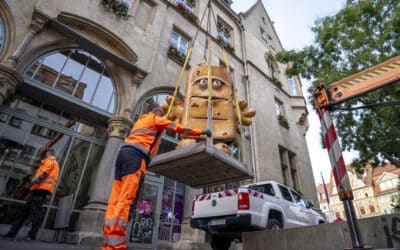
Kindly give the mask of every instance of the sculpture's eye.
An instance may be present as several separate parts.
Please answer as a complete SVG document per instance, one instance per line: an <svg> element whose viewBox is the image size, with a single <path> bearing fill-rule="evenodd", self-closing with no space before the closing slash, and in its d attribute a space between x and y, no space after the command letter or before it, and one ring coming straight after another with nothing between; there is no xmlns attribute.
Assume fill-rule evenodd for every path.
<svg viewBox="0 0 400 250"><path fill-rule="evenodd" d="M222 86L222 82L219 80L213 80L212 85L214 89L220 89Z"/></svg>
<svg viewBox="0 0 400 250"><path fill-rule="evenodd" d="M202 89L206 89L208 84L207 83L207 79L201 79L199 82L199 87Z"/></svg>

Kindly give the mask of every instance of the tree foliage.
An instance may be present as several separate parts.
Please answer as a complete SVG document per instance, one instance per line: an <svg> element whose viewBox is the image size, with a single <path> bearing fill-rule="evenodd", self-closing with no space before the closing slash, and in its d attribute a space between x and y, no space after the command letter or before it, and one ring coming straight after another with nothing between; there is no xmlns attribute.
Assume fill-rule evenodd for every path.
<svg viewBox="0 0 400 250"><path fill-rule="evenodd" d="M305 78L313 80L313 86L309 89L309 93L321 81L329 84L400 54L400 0L348 0L345 6L337 14L318 19L312 28L315 38L313 44L298 51L284 51L277 55L278 61L290 65L285 74L292 75L300 75ZM368 161L375 167L387 159L400 168L400 106L395 106L377 107L352 111L336 111L332 113L338 132L343 150L356 150L360 152L359 158L354 161L353 165L360 170ZM391 85L341 104L339 107L346 108L390 101L400 100L400 82Z"/></svg>

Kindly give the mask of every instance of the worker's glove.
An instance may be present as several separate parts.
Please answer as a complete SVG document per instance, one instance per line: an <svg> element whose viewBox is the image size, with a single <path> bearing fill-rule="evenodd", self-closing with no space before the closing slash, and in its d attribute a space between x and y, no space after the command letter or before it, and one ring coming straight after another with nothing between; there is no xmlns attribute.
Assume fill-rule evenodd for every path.
<svg viewBox="0 0 400 250"><path fill-rule="evenodd" d="M212 135L212 133L210 129L206 129L202 130L201 134L203 135L207 135L207 137L211 137Z"/></svg>

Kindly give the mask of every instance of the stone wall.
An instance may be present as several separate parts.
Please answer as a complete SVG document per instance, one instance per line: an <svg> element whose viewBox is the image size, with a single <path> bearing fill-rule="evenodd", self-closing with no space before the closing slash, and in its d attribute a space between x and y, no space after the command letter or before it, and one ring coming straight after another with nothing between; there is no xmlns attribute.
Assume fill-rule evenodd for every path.
<svg viewBox="0 0 400 250"><path fill-rule="evenodd" d="M243 250L268 250L272 249L287 250L309 250L314 249L335 250L353 247L347 222L331 223L320 225L274 231L264 231L243 233ZM386 215L357 220L361 232L363 241L365 246L370 246L375 249L384 248L389 248L400 249L400 214Z"/></svg>

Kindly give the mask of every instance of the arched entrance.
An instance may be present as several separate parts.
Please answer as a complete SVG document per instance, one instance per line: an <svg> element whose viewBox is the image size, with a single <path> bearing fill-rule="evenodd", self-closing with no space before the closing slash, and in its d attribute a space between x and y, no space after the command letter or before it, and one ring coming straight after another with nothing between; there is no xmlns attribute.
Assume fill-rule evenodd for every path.
<svg viewBox="0 0 400 250"><path fill-rule="evenodd" d="M129 246L135 248L154 248L156 244L165 241L176 241L180 239L181 225L183 216L185 189L185 185L154 173L148 172L144 184L143 190L139 197L138 203L133 218L129 227L129 239L128 237ZM166 97L172 94L172 91L157 91L141 99L135 107L133 121L146 110L146 106L152 103L157 102L161 104L165 104ZM180 135L164 131L158 152L159 154L172 151L180 140Z"/></svg>
<svg viewBox="0 0 400 250"><path fill-rule="evenodd" d="M39 164L41 149L47 147L55 149L60 166L60 175L55 191L50 199L46 201L46 212L42 228L51 229L73 229L80 212L87 203L92 191L89 184L96 173L98 162L103 153L107 137L107 119L113 115L116 110L117 98L113 81L103 62L93 55L83 50L71 49L63 49L46 54L34 60L23 72L24 82L17 90L17 94L10 100L0 107L0 224L8 224L12 223L17 210L23 202L26 191L24 187L30 175L34 173Z"/></svg>

